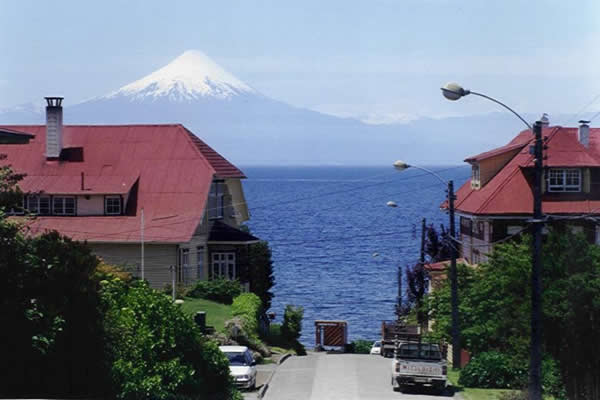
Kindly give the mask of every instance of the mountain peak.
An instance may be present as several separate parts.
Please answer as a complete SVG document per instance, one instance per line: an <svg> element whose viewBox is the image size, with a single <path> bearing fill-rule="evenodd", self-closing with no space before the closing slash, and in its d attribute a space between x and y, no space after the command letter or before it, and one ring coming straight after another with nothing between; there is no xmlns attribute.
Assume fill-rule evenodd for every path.
<svg viewBox="0 0 600 400"><path fill-rule="evenodd" d="M154 99L164 97L174 101L187 101L204 97L213 97L224 99L247 93L255 93L255 90L222 68L209 57L199 50L188 50L163 67L141 79L124 86L107 96L108 98L119 97L128 97L134 100Z"/></svg>

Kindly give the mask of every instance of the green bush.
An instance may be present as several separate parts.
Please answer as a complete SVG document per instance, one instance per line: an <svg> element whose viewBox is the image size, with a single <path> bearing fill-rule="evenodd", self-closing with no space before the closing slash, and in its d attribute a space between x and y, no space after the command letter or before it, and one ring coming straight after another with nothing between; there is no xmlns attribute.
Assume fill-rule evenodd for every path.
<svg viewBox="0 0 600 400"><path fill-rule="evenodd" d="M232 305L232 313L234 317L240 317L244 322L244 326L248 333L255 338L258 338L258 321L262 305L260 298L255 293L244 293L234 298Z"/></svg>
<svg viewBox="0 0 600 400"><path fill-rule="evenodd" d="M527 362L515 360L502 353L490 351L478 354L465 367L461 372L459 380L459 384L467 387L488 388L521 388L526 384L527 378Z"/></svg>
<svg viewBox="0 0 600 400"><path fill-rule="evenodd" d="M353 353L360 354L369 354L373 344L373 341L359 339L357 340L356 340L351 343L352 347Z"/></svg>
<svg viewBox="0 0 600 400"><path fill-rule="evenodd" d="M294 349L298 355L305 355L306 352L302 344L297 340L301 337L303 310L301 306L296 307L292 305L287 305L284 312L284 319L281 328L281 335L284 341L290 344Z"/></svg>
<svg viewBox="0 0 600 400"><path fill-rule="evenodd" d="M146 282L137 280L127 285L118 278L101 281L101 305L103 309L107 359L112 381L113 396L120 399L138 399L147 398L158 399L177 398L181 399L192 398L228 399L236 394L230 379L227 359L219 350L217 344L202 336L196 324L165 296L149 288Z"/></svg>
<svg viewBox="0 0 600 400"><path fill-rule="evenodd" d="M562 381L559 365L555 360L550 357L545 357L542 362L542 389L545 394L553 396L555 400L567 400L566 391Z"/></svg>
<svg viewBox="0 0 600 400"><path fill-rule="evenodd" d="M200 298L211 300L225 304L232 304L234 298L238 296L242 293L242 288L240 284L237 280L213 279L215 280L199 281L187 294L189 297Z"/></svg>

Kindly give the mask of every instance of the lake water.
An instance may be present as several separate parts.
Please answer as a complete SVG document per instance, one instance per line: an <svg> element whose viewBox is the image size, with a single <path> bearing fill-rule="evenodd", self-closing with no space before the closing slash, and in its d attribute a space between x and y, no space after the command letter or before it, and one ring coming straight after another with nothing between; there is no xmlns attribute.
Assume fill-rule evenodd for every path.
<svg viewBox="0 0 600 400"><path fill-rule="evenodd" d="M248 178L243 184L251 215L248 224L254 234L269 242L272 250L276 283L271 311L275 312L280 322L286 303L304 307L302 343L314 347L314 321L318 319L348 320L349 340L364 339L375 340L380 334L381 321L395 318L394 309L397 293L397 267L411 265L419 260L421 219L426 218L428 223L447 225L449 216L438 208L446 196L446 187L435 177L414 168L399 172L390 167L248 167L243 170ZM429 167L445 180L454 179L456 190L470 177L469 166L438 167ZM386 207L386 203L391 200L398 204L397 208Z"/></svg>

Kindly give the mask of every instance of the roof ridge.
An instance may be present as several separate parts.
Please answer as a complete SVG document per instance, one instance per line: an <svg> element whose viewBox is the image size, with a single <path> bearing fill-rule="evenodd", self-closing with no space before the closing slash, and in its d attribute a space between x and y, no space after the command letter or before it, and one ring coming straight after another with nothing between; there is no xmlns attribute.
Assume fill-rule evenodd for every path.
<svg viewBox="0 0 600 400"><path fill-rule="evenodd" d="M199 154L202 161L212 170L213 173L213 177L216 173L216 170L214 168L197 146L193 142L193 140L191 136L192 134L195 138L196 137L191 131L181 124L179 124L178 128L183 129L183 132L186 139L191 147ZM197 138L200 140L202 139Z"/></svg>

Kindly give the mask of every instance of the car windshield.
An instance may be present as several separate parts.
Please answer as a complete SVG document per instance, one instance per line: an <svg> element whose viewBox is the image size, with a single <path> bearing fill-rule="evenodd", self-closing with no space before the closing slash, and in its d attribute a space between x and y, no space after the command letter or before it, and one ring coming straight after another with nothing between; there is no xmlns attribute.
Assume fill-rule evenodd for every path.
<svg viewBox="0 0 600 400"><path fill-rule="evenodd" d="M381 343L377 341L375 343L374 341L373 347L380 347L381 345Z"/></svg>
<svg viewBox="0 0 600 400"><path fill-rule="evenodd" d="M434 344L420 343L409 343L407 344L401 344L397 352L397 358L409 358L420 359L441 360L442 356L438 345Z"/></svg>
<svg viewBox="0 0 600 400"><path fill-rule="evenodd" d="M225 353L228 359L231 366L247 366L248 364L245 356L244 353L240 352L227 352Z"/></svg>

